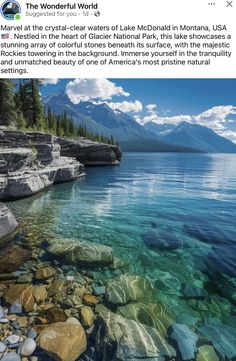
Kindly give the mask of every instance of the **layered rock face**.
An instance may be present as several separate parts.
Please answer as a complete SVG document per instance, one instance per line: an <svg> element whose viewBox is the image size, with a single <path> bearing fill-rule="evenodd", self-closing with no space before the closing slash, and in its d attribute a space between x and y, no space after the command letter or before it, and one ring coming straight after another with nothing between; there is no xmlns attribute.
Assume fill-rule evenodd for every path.
<svg viewBox="0 0 236 361"><path fill-rule="evenodd" d="M53 184L70 181L84 175L84 166L74 158L70 157L64 157L60 155L60 145L55 142L55 137L50 134L37 132L3 131L0 134L0 199L15 199L30 196L40 191Z"/></svg>
<svg viewBox="0 0 236 361"><path fill-rule="evenodd" d="M79 141L75 140L70 140L58 137L56 141L61 147L61 155L69 157L75 157L79 161L85 165L109 165L113 164L114 165L119 164L122 154L121 149L117 146L94 142L86 139L81 138Z"/></svg>
<svg viewBox="0 0 236 361"><path fill-rule="evenodd" d="M7 238L6 237L14 232L18 225L18 224L13 214L12 213L4 204L0 203L0 240L3 239Z"/></svg>
<svg viewBox="0 0 236 361"><path fill-rule="evenodd" d="M84 175L84 165L114 165L118 164L121 158L121 149L117 146L93 142L86 139L77 140L69 140L54 136L50 134L39 132L7 131L8 130L0 131L0 200L9 199L15 199L30 196L40 191L53 184L70 181Z"/></svg>

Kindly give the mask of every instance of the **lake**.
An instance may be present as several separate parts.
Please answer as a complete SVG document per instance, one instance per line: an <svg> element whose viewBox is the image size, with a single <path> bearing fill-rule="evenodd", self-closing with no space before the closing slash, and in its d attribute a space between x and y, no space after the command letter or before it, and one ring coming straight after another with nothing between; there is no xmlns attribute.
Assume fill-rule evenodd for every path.
<svg viewBox="0 0 236 361"><path fill-rule="evenodd" d="M228 315L236 313L236 231L235 223L236 207L236 155L226 154L188 154L166 153L125 153L119 167L96 167L86 168L86 177L73 182L57 185L33 197L9 203L10 208L29 231L38 232L45 237L87 240L111 246L116 256L127 262L129 272L147 276L153 283L158 301L163 301L170 313L176 316L187 315L198 318L200 324L206 320L216 318L222 322L236 327L235 318ZM191 286L204 288L208 295L207 298L192 299L188 294L192 292ZM108 278L113 276L106 272L104 276ZM187 286L187 296L182 293Z"/></svg>

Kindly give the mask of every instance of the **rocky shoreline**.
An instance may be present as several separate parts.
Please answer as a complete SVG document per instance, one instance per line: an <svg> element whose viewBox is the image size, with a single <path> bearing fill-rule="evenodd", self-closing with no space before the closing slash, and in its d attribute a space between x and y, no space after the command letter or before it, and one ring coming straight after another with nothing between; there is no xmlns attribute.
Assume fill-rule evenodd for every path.
<svg viewBox="0 0 236 361"><path fill-rule="evenodd" d="M71 181L85 175L84 170L84 165L118 165L121 158L121 152L120 147L106 144L93 142L86 139L81 139L76 141L60 138L46 133L38 132L6 131L0 131L0 200L7 200L27 197L39 192L54 184Z"/></svg>

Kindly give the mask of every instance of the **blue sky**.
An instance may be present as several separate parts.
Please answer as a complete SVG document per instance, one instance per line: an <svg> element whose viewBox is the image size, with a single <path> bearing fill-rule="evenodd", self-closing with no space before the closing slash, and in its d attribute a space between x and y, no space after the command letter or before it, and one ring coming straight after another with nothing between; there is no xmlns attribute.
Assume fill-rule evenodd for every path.
<svg viewBox="0 0 236 361"><path fill-rule="evenodd" d="M45 96L55 92L60 89L65 89L70 99L75 103L85 100L96 102L107 102L114 110L116 108L128 113L142 124L148 121L153 121L157 123L172 123L176 124L184 120L201 124L209 127L221 134L236 142L236 79L61 79L49 79L44 81L47 85L41 86L41 94Z"/></svg>

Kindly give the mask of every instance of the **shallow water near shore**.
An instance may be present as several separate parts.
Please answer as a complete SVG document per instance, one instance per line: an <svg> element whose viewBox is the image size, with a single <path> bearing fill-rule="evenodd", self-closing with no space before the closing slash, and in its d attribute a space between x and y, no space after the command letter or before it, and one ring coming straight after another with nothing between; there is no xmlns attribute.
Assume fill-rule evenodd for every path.
<svg viewBox="0 0 236 361"><path fill-rule="evenodd" d="M236 204L236 155L222 154L125 153L120 166L86 168L86 177L73 182L56 185L41 193L30 198L8 203L20 222L26 227L27 231L45 237L87 240L111 246L116 256L127 262L129 272L149 277L154 286L157 299L163 301L171 314L177 315L186 314L199 318L204 322L208 318L218 318L224 323L233 325L228 316L236 313L236 229L235 224ZM183 288L187 283L204 289L209 293L206 299L197 301L183 295ZM229 285L227 293L223 286ZM105 277L113 276L107 272Z"/></svg>

